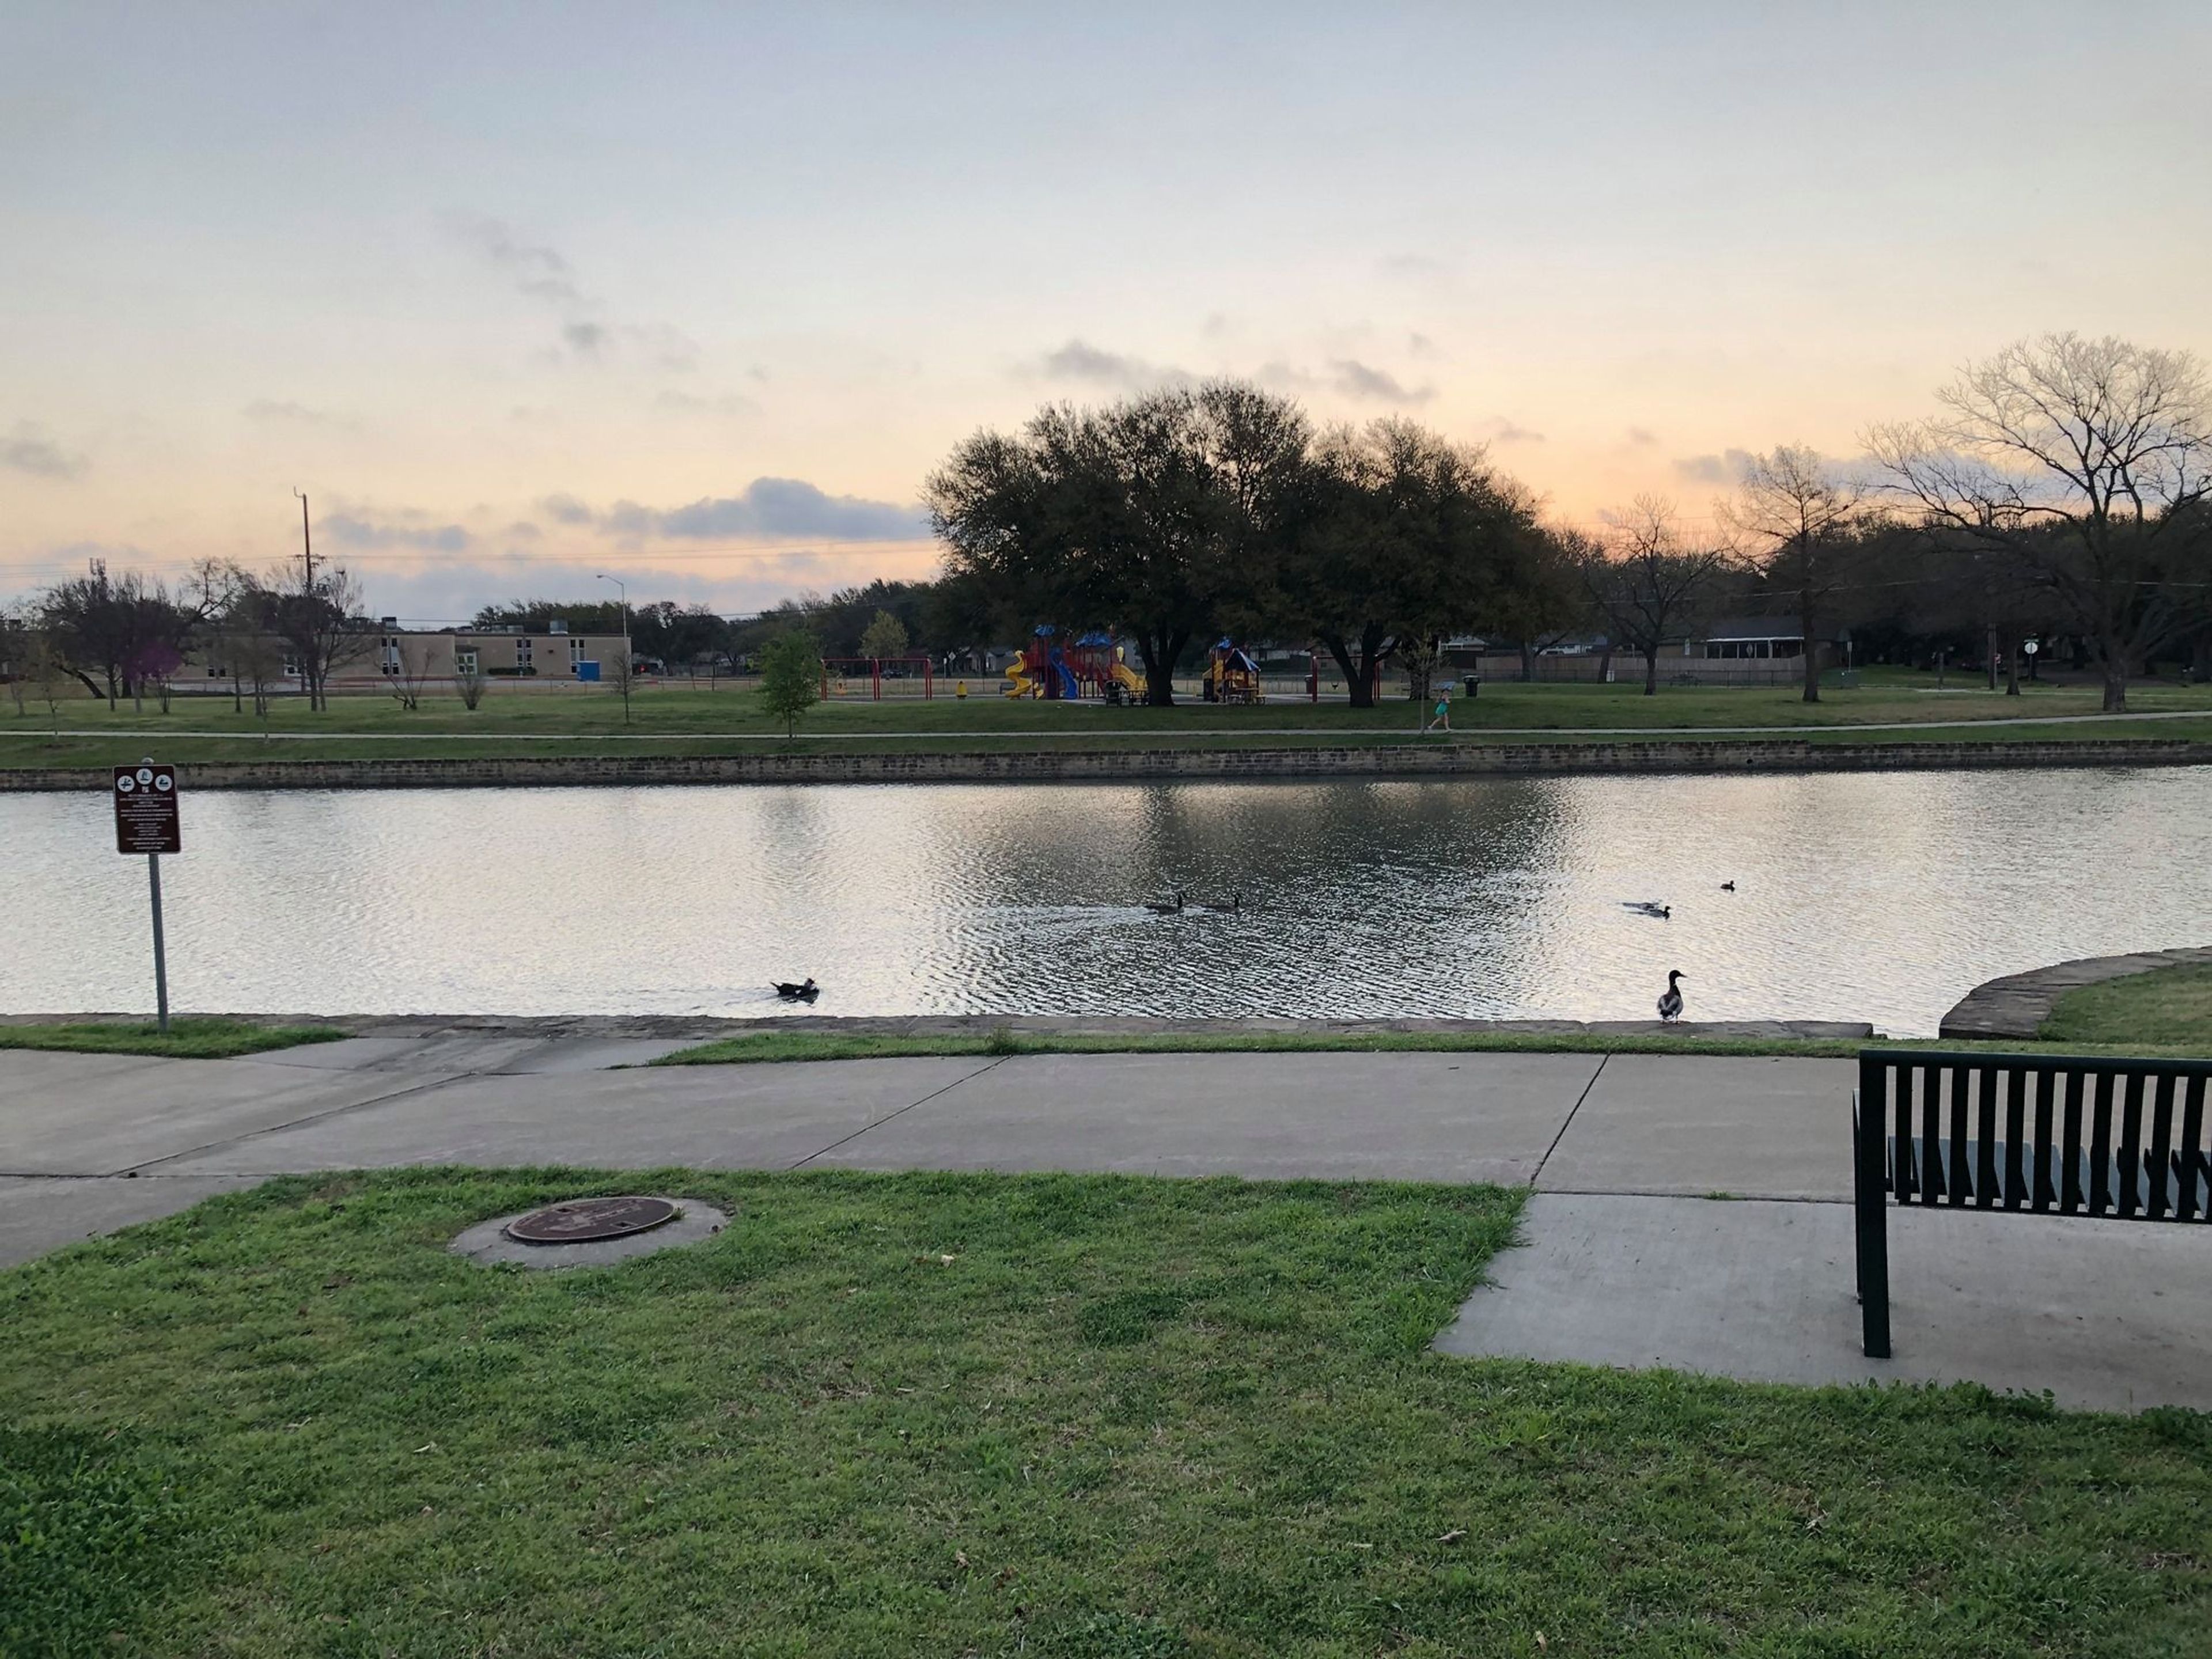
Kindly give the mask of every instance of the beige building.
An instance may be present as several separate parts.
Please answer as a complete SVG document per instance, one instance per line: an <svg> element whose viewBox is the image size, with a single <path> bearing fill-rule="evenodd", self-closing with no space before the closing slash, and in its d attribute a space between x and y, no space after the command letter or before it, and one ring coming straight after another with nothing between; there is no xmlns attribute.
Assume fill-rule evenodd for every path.
<svg viewBox="0 0 2212 1659"><path fill-rule="evenodd" d="M625 643L620 635L572 635L558 625L541 631L455 629L430 631L403 629L389 617L375 631L363 633L362 647L334 667L329 686L333 692L368 690L401 679L434 687L468 672L480 672L490 680L544 683L611 683ZM228 687L232 668L204 649L191 654L175 678L179 690L191 690L199 682ZM295 686L303 678L300 665L277 641L268 644L269 660L280 664L279 684Z"/></svg>

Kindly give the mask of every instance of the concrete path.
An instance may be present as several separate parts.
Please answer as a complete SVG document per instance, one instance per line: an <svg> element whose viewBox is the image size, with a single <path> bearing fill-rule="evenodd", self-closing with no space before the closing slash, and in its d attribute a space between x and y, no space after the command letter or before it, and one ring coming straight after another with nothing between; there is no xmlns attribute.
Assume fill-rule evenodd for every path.
<svg viewBox="0 0 2212 1659"><path fill-rule="evenodd" d="M233 1061L189 1062L0 1050L0 1265L27 1260L74 1239L167 1214L277 1173L410 1164L1091 1170L1168 1175L1497 1182L1534 1186L1521 1248L1504 1254L1440 1346L1450 1352L1680 1367L1757 1380L1974 1379L2000 1389L2051 1390L2063 1404L2127 1409L2157 1401L2212 1407L2212 1229L1892 1212L1896 1360L1879 1367L1859 1358L1851 1272L1848 1122L1853 1061L1512 1053L1154 1054L903 1059L722 1067L623 1069L681 1044L683 1036L452 1031L366 1037Z"/></svg>
<svg viewBox="0 0 2212 1659"><path fill-rule="evenodd" d="M874 1060L769 1066L645 1069L636 1066L683 1040L450 1031L419 1037L368 1036L235 1060L193 1062L0 1050L0 1261L23 1260L72 1237L196 1202L206 1186L295 1171L428 1164L1090 1170L1158 1174L1539 1183L1694 1194L1714 1189L1832 1196L1850 1062L1500 1053L1147 1054Z"/></svg>
<svg viewBox="0 0 2212 1659"><path fill-rule="evenodd" d="M2212 1410L2212 1240L2206 1229L1962 1210L1894 1209L1889 1213L1893 1358L1866 1359L1854 1286L1854 1219L1849 1205L1537 1193L1528 1201L1522 1247L1504 1252L1437 1346L1449 1354L1522 1357L1633 1368L1661 1366L1752 1380L1807 1384L1978 1381L2003 1390L2051 1395L2061 1407L2134 1412L2158 1403Z"/></svg>

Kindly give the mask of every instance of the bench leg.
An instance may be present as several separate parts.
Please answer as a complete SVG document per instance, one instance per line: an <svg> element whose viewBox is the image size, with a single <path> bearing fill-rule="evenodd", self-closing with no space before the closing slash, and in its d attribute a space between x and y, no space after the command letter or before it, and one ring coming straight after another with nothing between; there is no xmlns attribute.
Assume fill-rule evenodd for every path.
<svg viewBox="0 0 2212 1659"><path fill-rule="evenodd" d="M1863 1320L1863 1353L1869 1358L1888 1358L1891 1354L1888 1267L1886 1229L1887 1207L1883 1184L1879 1172L1871 1177L1863 1167L1859 1173L1855 1196L1856 1243L1856 1273ZM1881 1158L1880 1141L1875 1142L1875 1158Z"/></svg>

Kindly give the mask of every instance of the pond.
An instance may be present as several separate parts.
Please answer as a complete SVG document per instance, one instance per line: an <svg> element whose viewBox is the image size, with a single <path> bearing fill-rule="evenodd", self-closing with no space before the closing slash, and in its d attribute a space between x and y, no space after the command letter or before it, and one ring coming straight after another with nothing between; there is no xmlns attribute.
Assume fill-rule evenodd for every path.
<svg viewBox="0 0 2212 1659"><path fill-rule="evenodd" d="M1670 968L1684 971L1689 1018L1865 1018L1895 1034L1928 1034L1957 997L1988 977L2066 957L2212 940L2212 769L1468 781L495 789L192 794L185 802L185 853L164 861L173 998L179 1009L303 1012L775 1013L769 981L814 976L826 989L812 1012L1647 1018ZM0 928L0 1010L33 1012L149 1009L152 999L143 867L114 853L105 794L0 796L9 875ZM1182 890L1190 908L1163 917L1145 908Z"/></svg>

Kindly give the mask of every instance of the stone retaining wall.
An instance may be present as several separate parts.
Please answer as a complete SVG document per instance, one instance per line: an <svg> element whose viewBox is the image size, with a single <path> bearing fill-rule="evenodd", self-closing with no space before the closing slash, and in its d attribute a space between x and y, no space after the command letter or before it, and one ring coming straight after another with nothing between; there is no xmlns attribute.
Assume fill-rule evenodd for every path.
<svg viewBox="0 0 2212 1659"><path fill-rule="evenodd" d="M651 756L260 761L187 763L179 769L187 788L247 790L673 784L1040 781L1522 775L1590 774L1790 772L2060 767L2132 767L2212 764L2212 742L2160 739L1880 743L1672 739L1409 746L809 754L759 752L697 757ZM104 769L0 769L0 793L106 789L109 775Z"/></svg>
<svg viewBox="0 0 2212 1659"><path fill-rule="evenodd" d="M2073 960L1999 978L1978 986L1944 1016L1938 1030L1942 1039L2033 1039L2066 993L2081 987L2177 965L2212 963L2212 947L2187 947L2124 955Z"/></svg>

